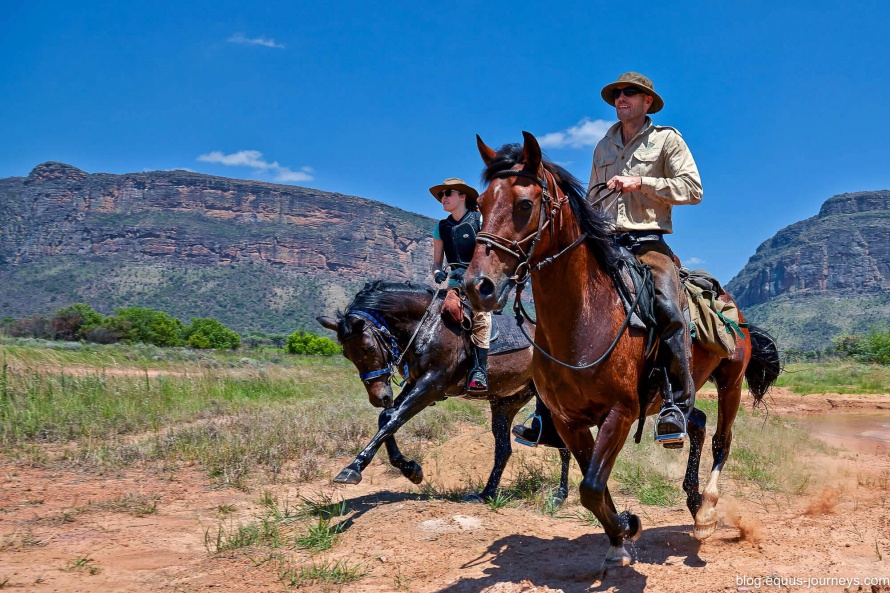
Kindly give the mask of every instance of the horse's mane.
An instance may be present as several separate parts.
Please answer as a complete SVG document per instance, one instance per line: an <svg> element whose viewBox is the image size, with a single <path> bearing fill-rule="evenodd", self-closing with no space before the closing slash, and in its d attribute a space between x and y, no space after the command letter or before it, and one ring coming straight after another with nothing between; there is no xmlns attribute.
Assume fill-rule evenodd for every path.
<svg viewBox="0 0 890 593"><path fill-rule="evenodd" d="M568 198L572 212L576 218L582 231L587 234L587 240L593 247L593 251L599 263L608 272L615 270L617 265L618 253L611 237L611 227L602 215L591 207L585 199L585 189L579 180L562 167L542 157L542 164L555 178L558 186ZM491 183L495 173L512 168L516 165L524 163L523 147L518 144L505 144L497 152L495 157L482 172L482 180L486 183Z"/></svg>
<svg viewBox="0 0 890 593"><path fill-rule="evenodd" d="M347 312L351 309L370 309L384 314L389 313L402 313L409 310L408 306L414 298L423 298L425 306L435 293L434 289L426 285L409 282L389 282L381 280L375 280L366 283L362 289L356 294L353 300L347 307Z"/></svg>

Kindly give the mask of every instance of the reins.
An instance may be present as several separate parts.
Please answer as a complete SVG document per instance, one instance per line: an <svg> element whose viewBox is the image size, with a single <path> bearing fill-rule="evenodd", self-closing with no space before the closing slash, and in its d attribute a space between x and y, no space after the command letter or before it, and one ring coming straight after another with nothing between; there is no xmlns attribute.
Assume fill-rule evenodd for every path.
<svg viewBox="0 0 890 593"><path fill-rule="evenodd" d="M582 365L573 365L559 360L546 351L531 338L523 324L526 319L532 323L536 323L526 311L521 300L522 291L531 278L531 273L544 267L581 244L588 236L583 232L577 239L554 255L543 259L535 265L531 264L537 242L548 227L553 231L556 226L553 221L559 215L560 219L556 230L560 230L562 221L561 214L562 207L568 202L568 198L555 181L552 173L543 167L544 178L524 170L508 169L491 174L491 178L525 177L532 180L542 187L542 198L540 207L538 228L534 231L518 241L508 239L492 233L484 232L477 233L476 241L490 249L498 249L515 257L520 261L509 280L515 282L514 312L519 329L528 342L539 352L551 361L571 370L584 370L592 368L604 362L615 349L621 337L630 325L633 312L638 308L643 291L638 291L621 326L609 347L599 358L590 363ZM593 206L619 192L601 183L591 187L597 197ZM548 176L553 180L553 184L559 197L555 198L551 196L547 180ZM530 241L527 253L522 246ZM606 190L605 196L599 195Z"/></svg>
<svg viewBox="0 0 890 593"><path fill-rule="evenodd" d="M389 375L392 382L401 387L406 383L409 375L409 370L407 362L403 363L403 359L410 349L419 332L430 313L439 295L436 292L416 327L404 350L400 349L397 340L387 324L384 318L375 311L368 309L347 309L345 315L354 315L369 321L372 325L372 332L378 345L388 356L388 361L383 368L359 374L359 378L365 383L380 376ZM397 369L401 374L403 379L399 383L396 378Z"/></svg>

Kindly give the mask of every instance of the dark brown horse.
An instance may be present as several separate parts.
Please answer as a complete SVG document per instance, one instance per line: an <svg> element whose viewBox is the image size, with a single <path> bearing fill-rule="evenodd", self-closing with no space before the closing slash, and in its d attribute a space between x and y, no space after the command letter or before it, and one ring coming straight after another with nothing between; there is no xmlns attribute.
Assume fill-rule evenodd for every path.
<svg viewBox="0 0 890 593"><path fill-rule="evenodd" d="M379 431L351 464L342 470L333 480L338 483L357 484L363 479L361 473L376 454L380 446L385 444L391 463L415 484L423 480L422 467L415 461L406 459L399 450L394 435L399 428L423 409L449 397L460 397L489 401L492 416L491 429L495 439L494 464L484 490L465 499L469 502L481 502L494 497L506 464L512 453L509 430L517 412L536 394L531 378L531 347L491 356L489 360L489 391L481 392L466 392L466 378L471 361L466 340L459 325L450 322L440 314L442 299L433 289L424 285L378 281L366 285L337 319L317 317L320 324L336 332L344 354L358 369L373 406L385 408L379 416ZM559 450L562 464L560 485L549 503L556 507L567 497L570 454L565 448ZM406 377L406 384L394 401L391 380L396 369Z"/></svg>
<svg viewBox="0 0 890 593"><path fill-rule="evenodd" d="M533 377L541 397L551 412L558 432L584 471L580 492L582 504L596 515L611 541L604 565L617 567L631 562L623 540L638 538L642 528L638 516L617 512L606 483L633 423L640 417L640 401L649 401L647 415L660 408L660 394L650 401L645 333L636 329L621 331L626 315L610 274L617 264L617 255L605 220L585 203L582 185L562 168L545 160L534 136L524 132L524 146L508 145L496 152L477 138L479 151L486 166L482 177L491 184L478 200L484 220L473 260L464 277L465 287L475 309L494 310L503 307L510 290L530 277L537 316ZM694 522L694 536L702 540L713 533L717 521L718 479L730 449L733 423L740 403L742 383L753 353L747 329L732 358L723 360L697 345L693 349L692 371L697 390L710 378L717 384L719 407L717 424L712 443L714 464L703 493L699 493L699 466L705 433L705 414L696 408L689 416L690 451L683 487ZM583 367L603 356L617 337L614 350L599 363L583 369L569 368L545 356L543 351L562 363ZM761 380L752 392L758 400L770 383ZM763 369L753 369L748 381L757 375ZM589 428L599 428L595 439Z"/></svg>

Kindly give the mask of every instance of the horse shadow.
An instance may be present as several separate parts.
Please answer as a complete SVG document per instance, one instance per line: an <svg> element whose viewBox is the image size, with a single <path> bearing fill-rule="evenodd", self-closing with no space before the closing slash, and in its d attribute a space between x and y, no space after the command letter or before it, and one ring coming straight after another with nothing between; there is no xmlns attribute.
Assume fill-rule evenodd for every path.
<svg viewBox="0 0 890 593"><path fill-rule="evenodd" d="M646 590L648 577L636 568L646 564L682 564L693 567L704 567L707 563L697 555L701 544L691 536L688 526L678 525L646 529L641 540L626 546L635 563L627 567L602 570L602 563L608 548L608 540L602 532L571 538L559 537L549 538L525 535L511 535L496 540L477 558L461 566L464 570L484 563L492 565L484 569L483 576L462 578L447 587L440 589L436 593L474 593L501 582L518 583L526 578L536 586L546 586L553 589L560 589L566 593L586 593L598 591L614 591L624 593L640 593Z"/></svg>

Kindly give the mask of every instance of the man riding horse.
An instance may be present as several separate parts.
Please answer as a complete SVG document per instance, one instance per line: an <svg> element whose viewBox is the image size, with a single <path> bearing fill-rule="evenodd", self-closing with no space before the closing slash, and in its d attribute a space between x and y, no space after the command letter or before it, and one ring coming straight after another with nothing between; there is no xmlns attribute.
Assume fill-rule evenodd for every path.
<svg viewBox="0 0 890 593"><path fill-rule="evenodd" d="M434 252L432 272L437 283L441 283L448 277L448 288L458 288L462 283L463 275L472 257L475 246L476 235L481 227L481 217L477 205L478 192L458 178L448 178L441 184L430 187L430 192L450 215L438 223L434 230L433 237ZM467 386L470 391L488 391L488 364L487 360L490 343L491 325L491 312L479 312L473 314L471 341L475 363L469 374ZM447 259L450 273L443 271L443 259Z"/></svg>
<svg viewBox="0 0 890 593"><path fill-rule="evenodd" d="M689 149L676 129L666 126L655 125L647 115L661 110L665 103L654 90L651 80L634 71L620 76L616 82L606 85L601 92L602 98L615 108L619 122L610 128L594 149L588 196L612 224L615 241L627 248L643 263L651 268L655 286L655 313L658 335L666 355L670 386L663 395L664 402L656 422L656 441L674 449L687 439L687 418L694 405L695 389L689 366L691 344L689 326L680 306L681 286L673 254L663 236L672 232L671 212L673 205L696 204L701 201L703 192L698 170ZM513 432L523 440L547 444L548 427L536 419L531 426L515 426ZM538 414L544 412L539 399Z"/></svg>

